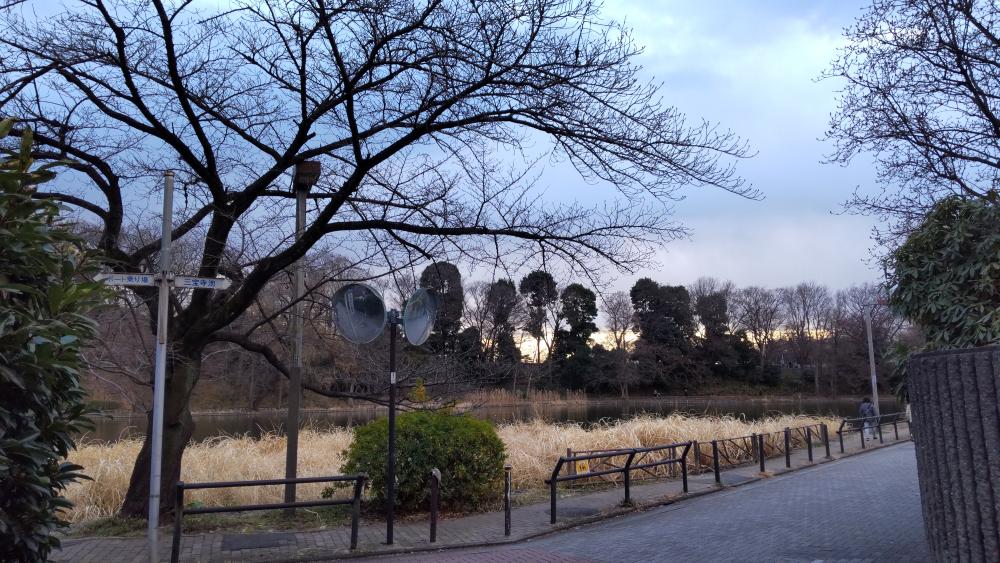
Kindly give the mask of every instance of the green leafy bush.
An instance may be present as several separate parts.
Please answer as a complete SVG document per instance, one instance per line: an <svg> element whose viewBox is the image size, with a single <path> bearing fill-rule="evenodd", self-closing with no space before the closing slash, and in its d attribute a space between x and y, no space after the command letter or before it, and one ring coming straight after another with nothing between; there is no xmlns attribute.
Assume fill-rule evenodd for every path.
<svg viewBox="0 0 1000 563"><path fill-rule="evenodd" d="M935 205L923 222L892 255L894 275L891 304L894 309L920 327L928 340L925 349L960 348L980 346L1000 341L1000 207L995 202L954 198L945 199Z"/></svg>
<svg viewBox="0 0 1000 563"><path fill-rule="evenodd" d="M502 494L504 446L489 422L466 416L458 416L436 412L417 411L402 414L397 419L397 466L396 507L403 511L426 510L429 494L428 481L432 468L438 468L442 475L440 494L442 508L461 511L482 508L498 500ZM385 502L388 420L380 418L356 430L354 440L346 453L345 473L366 472L370 479L370 497L376 505L383 506Z"/></svg>
<svg viewBox="0 0 1000 563"><path fill-rule="evenodd" d="M80 281L83 273L92 273L86 253L81 250L78 240L58 223L58 206L50 201L34 199L31 195L37 186L55 176L47 166L32 170L30 131L24 134L17 152L5 151L0 168L0 561L44 561L59 543L53 532L63 525L59 513L71 504L60 496L69 483L81 478L80 467L63 462L74 445L74 435L88 428L84 391L79 382L80 349L83 340L93 335L94 323L83 314L102 300L103 288L97 283ZM9 120L0 123L0 138L8 137L13 125Z"/></svg>

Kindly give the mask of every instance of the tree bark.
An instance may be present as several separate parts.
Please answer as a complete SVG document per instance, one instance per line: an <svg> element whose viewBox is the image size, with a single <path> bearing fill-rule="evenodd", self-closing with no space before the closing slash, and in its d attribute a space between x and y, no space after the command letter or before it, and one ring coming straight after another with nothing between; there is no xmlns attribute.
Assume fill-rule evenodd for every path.
<svg viewBox="0 0 1000 563"><path fill-rule="evenodd" d="M194 424L189 407L190 396L199 375L201 360L201 349L180 351L168 361L166 378L161 476L160 514L170 513L174 508L174 487L180 479L183 452L194 430ZM148 517L148 506L151 452L150 430L137 458L121 510L122 515L144 519ZM147 413L147 428L152 429L152 411Z"/></svg>

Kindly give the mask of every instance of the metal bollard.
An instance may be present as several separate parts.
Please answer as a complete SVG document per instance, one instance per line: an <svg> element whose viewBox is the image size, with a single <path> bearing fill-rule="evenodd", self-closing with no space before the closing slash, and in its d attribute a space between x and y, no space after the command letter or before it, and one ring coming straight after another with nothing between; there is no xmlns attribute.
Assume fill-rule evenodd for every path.
<svg viewBox="0 0 1000 563"><path fill-rule="evenodd" d="M504 480L504 512L505 520L504 524L505 536L511 536L511 487L512 479L511 474L512 470L512 466L508 464L504 468L505 473Z"/></svg>
<svg viewBox="0 0 1000 563"><path fill-rule="evenodd" d="M763 473L765 472L765 452L766 434L760 434L757 439L758 451L759 464L760 472Z"/></svg>
<svg viewBox="0 0 1000 563"><path fill-rule="evenodd" d="M821 436L824 443L825 451L825 459L832 459L830 447L829 434L829 430L826 424L822 424L820 428L821 432Z"/></svg>
<svg viewBox="0 0 1000 563"><path fill-rule="evenodd" d="M683 493L689 493L688 479L688 475L687 462L686 458L681 458L680 465L681 465L682 479Z"/></svg>
<svg viewBox="0 0 1000 563"><path fill-rule="evenodd" d="M899 441L899 435L897 421L893 419L893 425L895 437L895 440Z"/></svg>
<svg viewBox="0 0 1000 563"><path fill-rule="evenodd" d="M879 440L880 444L884 444L883 435L882 425L880 421L877 426L878 430Z"/></svg>
<svg viewBox="0 0 1000 563"><path fill-rule="evenodd" d="M435 543L437 534L437 525L439 504L441 472L435 467L431 473L431 495L430 502L431 506L430 517L430 543Z"/></svg>
<svg viewBox="0 0 1000 563"><path fill-rule="evenodd" d="M624 496L624 500L627 505L631 502L630 494L631 476L630 478L631 466L637 453L635 450L631 450L627 457L623 467Z"/></svg>
<svg viewBox="0 0 1000 563"><path fill-rule="evenodd" d="M866 442L864 433L865 427L863 421L862 424L860 431L859 429L859 434L861 441L861 448L864 449L866 448Z"/></svg>
<svg viewBox="0 0 1000 563"><path fill-rule="evenodd" d="M840 447L840 453L843 454L845 453L845 449L843 432L842 430L838 430L838 436Z"/></svg>
<svg viewBox="0 0 1000 563"><path fill-rule="evenodd" d="M175 497L175 507L171 556L170 563L177 563L179 559L180 544L182 532L182 524L184 508L184 481L179 481L176 486Z"/></svg>
<svg viewBox="0 0 1000 563"><path fill-rule="evenodd" d="M785 431L785 469L792 469L792 440L791 431L786 426Z"/></svg>
<svg viewBox="0 0 1000 563"><path fill-rule="evenodd" d="M806 439L808 456L808 460L811 464L813 461L812 435L812 430L811 426L806 428Z"/></svg>
<svg viewBox="0 0 1000 563"><path fill-rule="evenodd" d="M721 480L719 462L719 456L718 445L716 440L712 440L711 443L712 449L713 467L715 483L717 484L721 484Z"/></svg>
<svg viewBox="0 0 1000 563"><path fill-rule="evenodd" d="M557 501L556 497L557 493L557 486L556 475L554 475L550 481L550 524L555 524L557 516L557 506L556 508Z"/></svg>
<svg viewBox="0 0 1000 563"><path fill-rule="evenodd" d="M361 473L355 482L354 487L354 492L351 511L352 515L351 529L350 550L353 550L357 548L359 530L360 512L361 498L367 478L367 474Z"/></svg>

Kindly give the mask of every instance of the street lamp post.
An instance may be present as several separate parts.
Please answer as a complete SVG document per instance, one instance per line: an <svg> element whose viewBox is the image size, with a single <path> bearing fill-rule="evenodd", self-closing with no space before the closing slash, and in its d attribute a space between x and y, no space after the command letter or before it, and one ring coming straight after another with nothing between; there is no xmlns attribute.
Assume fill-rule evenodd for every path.
<svg viewBox="0 0 1000 563"><path fill-rule="evenodd" d="M305 288L303 262L301 258L295 264L293 272L294 276L293 307L292 312L293 336L292 365L290 371L288 398L288 409L286 423L286 479L293 479L297 477L297 453L301 395L303 336L303 313L302 300ZM304 161L295 166L292 183L296 201L296 229L295 238L297 243L304 234L306 217L306 198L311 188L319 179L321 170L319 161ZM295 502L296 494L295 484L287 483L284 492L284 501L288 503ZM287 513L294 513L294 508L288 508Z"/></svg>
<svg viewBox="0 0 1000 563"><path fill-rule="evenodd" d="M872 307L866 307L864 316L865 320L867 336L868 352L870 368L870 374L872 393L872 399L876 415L880 415L876 368L872 332Z"/></svg>

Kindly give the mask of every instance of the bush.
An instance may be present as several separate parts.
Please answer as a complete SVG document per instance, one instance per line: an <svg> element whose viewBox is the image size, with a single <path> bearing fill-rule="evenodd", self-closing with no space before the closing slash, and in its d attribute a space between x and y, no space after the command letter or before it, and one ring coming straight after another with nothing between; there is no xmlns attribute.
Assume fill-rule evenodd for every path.
<svg viewBox="0 0 1000 563"><path fill-rule="evenodd" d="M953 198L945 199L935 205L923 222L893 254L894 285L891 295L891 307L921 328L927 339L926 349L961 348L980 346L1000 342L1000 216L1000 206L993 202Z"/></svg>
<svg viewBox="0 0 1000 563"><path fill-rule="evenodd" d="M79 381L80 347L94 332L94 323L83 315L104 296L102 285L81 280L82 275L94 273L77 239L58 223L58 207L52 202L32 198L34 187L54 177L47 167L31 170L31 133L24 133L19 151L5 155L0 167L0 561L45 561L60 541L52 534L64 524L59 513L71 505L61 496L68 484L82 477L80 467L63 462L74 445L74 436L87 427L84 391ZM0 138L8 137L13 124L9 120L0 123Z"/></svg>
<svg viewBox="0 0 1000 563"><path fill-rule="evenodd" d="M432 468L438 468L442 475L440 494L442 508L461 511L483 508L501 498L504 457L504 445L489 422L470 417L434 412L420 411L405 413L397 417L396 507L402 511L426 510L429 494L428 481ZM388 420L380 418L356 430L354 440L345 454L347 460L343 470L349 474L366 472L370 480L370 497L375 505L384 506L386 482L385 475L388 438Z"/></svg>

